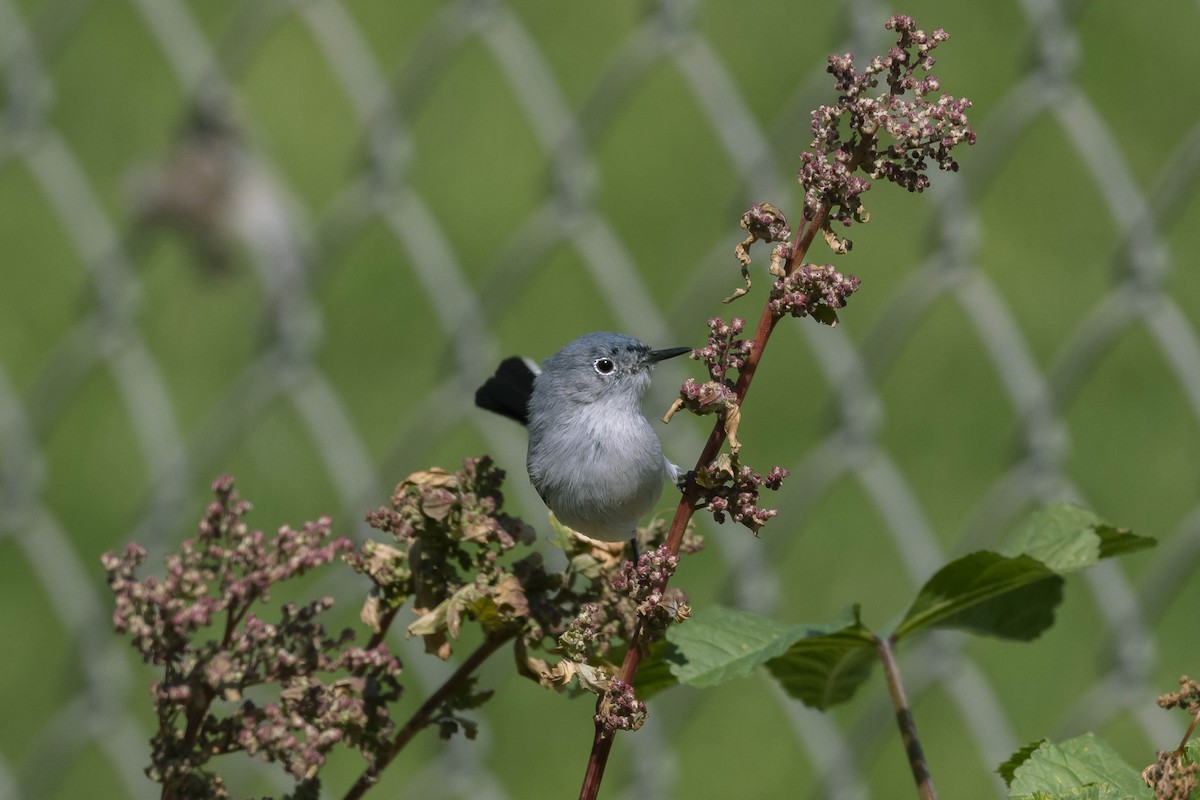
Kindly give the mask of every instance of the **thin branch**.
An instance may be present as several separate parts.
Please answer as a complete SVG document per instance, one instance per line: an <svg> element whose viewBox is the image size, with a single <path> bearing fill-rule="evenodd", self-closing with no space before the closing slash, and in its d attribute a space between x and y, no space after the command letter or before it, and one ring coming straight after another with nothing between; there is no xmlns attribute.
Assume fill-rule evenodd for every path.
<svg viewBox="0 0 1200 800"><path fill-rule="evenodd" d="M431 719L445 701L463 686L477 668L502 646L515 636L516 630L512 629L489 635L425 702L402 727L382 754L373 768L366 771L344 796L344 800L359 800L378 780L379 775L418 732L428 725Z"/></svg>
<svg viewBox="0 0 1200 800"><path fill-rule="evenodd" d="M1200 710L1193 717L1192 721L1184 735L1179 745L1173 753L1177 756L1182 756L1188 741L1200 721Z"/></svg>
<svg viewBox="0 0 1200 800"><path fill-rule="evenodd" d="M894 657L892 640L888 638L875 637L875 646L883 664L886 681L895 711L905 750L918 791L918 795L921 800L936 800L937 796L930 772L917 733L915 722L904 689L901 677Z"/></svg>
<svg viewBox="0 0 1200 800"><path fill-rule="evenodd" d="M389 630L391 624L398 612L400 607L396 606L385 611L379 623L377 631L372 635L367 644L365 649L372 650L384 641Z"/></svg>

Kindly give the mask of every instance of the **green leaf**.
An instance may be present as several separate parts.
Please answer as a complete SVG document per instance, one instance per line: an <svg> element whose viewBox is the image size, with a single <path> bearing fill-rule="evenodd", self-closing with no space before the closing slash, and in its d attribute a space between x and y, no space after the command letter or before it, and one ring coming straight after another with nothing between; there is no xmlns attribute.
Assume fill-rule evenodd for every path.
<svg viewBox="0 0 1200 800"><path fill-rule="evenodd" d="M859 606L855 605L847 609L838 621L824 626L807 628L805 637L793 643L784 654L767 662L767 668L790 696L798 699L806 705L822 710L848 700L867 678L876 659L874 648L875 637L859 620Z"/></svg>
<svg viewBox="0 0 1200 800"><path fill-rule="evenodd" d="M643 701L656 694L675 685L679 682L672 673L672 667L679 668L682 664L684 659L679 649L665 639L659 639L652 643L648 653L642 660L636 675L634 684L636 696Z"/></svg>
<svg viewBox="0 0 1200 800"><path fill-rule="evenodd" d="M1009 789L1009 798L1090 798L1097 800L1122 800L1129 797L1138 800L1149 800L1154 795L1142 780L1138 771L1129 765L1108 745L1090 733L1059 743L1043 742L1016 768Z"/></svg>
<svg viewBox="0 0 1200 800"><path fill-rule="evenodd" d="M755 667L782 653L795 641L805 635L806 627L780 623L766 617L715 605L696 613L685 624L674 626L667 631L667 639L675 650L669 653L668 666L671 673L681 683L697 687L713 686L737 677L748 675Z"/></svg>
<svg viewBox="0 0 1200 800"><path fill-rule="evenodd" d="M1127 530L1116 528L1106 523L1089 510L1069 504L1054 504L1034 512L1014 532L1000 552L1012 556L1023 554L1030 555L1061 574L1092 566L1102 559L1137 551L1155 545L1154 539L1133 534Z"/></svg>
<svg viewBox="0 0 1200 800"><path fill-rule="evenodd" d="M1000 549L1001 554L1009 556L1030 555L1057 573L1070 572L1095 564L1100 559L1100 540L1092 529L1102 521L1093 513L1076 505L1056 504L1035 511L1017 528Z"/></svg>
<svg viewBox="0 0 1200 800"><path fill-rule="evenodd" d="M1053 623L1054 611L1062 597L1062 575L1094 565L1098 560L1150 547L1155 541L1106 524L1091 511L1068 504L1056 504L1036 511L1020 525L999 552L981 551L964 556L941 568L923 587L892 635L897 640L924 628L955 628L1006 639L1027 641L1037 637Z"/></svg>
<svg viewBox="0 0 1200 800"><path fill-rule="evenodd" d="M1025 797L1021 800L1126 800L1127 796L1117 790L1107 787L1101 787L1094 784L1088 784L1087 786L1079 787L1063 792L1053 793L1039 791Z"/></svg>
<svg viewBox="0 0 1200 800"><path fill-rule="evenodd" d="M1100 558L1103 559L1126 554L1155 546L1158 541L1153 538L1134 534L1127 529L1117 528L1106 524L1102 524L1095 527L1095 532L1100 538Z"/></svg>
<svg viewBox="0 0 1200 800"><path fill-rule="evenodd" d="M1035 638L1053 622L1053 609L1061 599L1062 578L1044 564L1028 555L1010 557L988 551L978 551L950 562L928 580L894 631L893 638L898 640L924 628L956 628L1007 639L1026 640Z"/></svg>
<svg viewBox="0 0 1200 800"><path fill-rule="evenodd" d="M1011 786L1016 768L1025 762L1043 743L1048 742L1045 738L1026 745L1017 751L1007 760L998 766L997 771L1004 780L1007 786Z"/></svg>

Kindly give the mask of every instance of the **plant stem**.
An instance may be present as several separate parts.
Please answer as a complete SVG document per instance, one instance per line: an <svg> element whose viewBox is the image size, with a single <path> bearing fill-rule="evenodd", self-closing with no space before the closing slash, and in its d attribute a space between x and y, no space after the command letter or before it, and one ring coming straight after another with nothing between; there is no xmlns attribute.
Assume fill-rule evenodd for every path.
<svg viewBox="0 0 1200 800"><path fill-rule="evenodd" d="M398 606L384 612L383 616L379 624L379 630L372 635L367 644L365 649L372 650L384 641L393 620L399 610Z"/></svg>
<svg viewBox="0 0 1200 800"><path fill-rule="evenodd" d="M595 730L591 754L588 761L581 791L580 798L595 798L600 785L611 749L614 734L606 734L598 724ZM603 698L599 698L597 706L602 702Z"/></svg>
<svg viewBox="0 0 1200 800"><path fill-rule="evenodd" d="M1193 716L1192 721L1184 735L1179 745L1174 752L1178 757L1182 755L1189 739L1200 721L1200 712Z"/></svg>
<svg viewBox="0 0 1200 800"><path fill-rule="evenodd" d="M741 408L768 341L778 320L771 312L769 305L764 304L745 365L740 371L734 388L735 402ZM604 734L598 723L580 794L580 800L594 800L597 795L614 736ZM669 550L674 556L679 553L687 524L698 506L701 489L693 482L689 482L677 507L666 541ZM785 273L789 275L803 262L814 239L825 223L830 209L823 206L820 213L804 227L785 264ZM642 653L641 628L640 623L635 631L622 666L620 678L633 686ZM718 419L696 463L695 470L699 471L713 461L726 438L723 421ZM875 135L862 135L847 165L850 172L855 171L874 143Z"/></svg>
<svg viewBox="0 0 1200 800"><path fill-rule="evenodd" d="M875 646L883 663L886 681L892 701L905 750L918 791L918 795L921 800L936 800L937 796L930 772L917 733L915 722L910 709L893 651L893 641L889 638L875 637Z"/></svg>
<svg viewBox="0 0 1200 800"><path fill-rule="evenodd" d="M430 720L444 702L469 679L471 675L482 663L516 635L516 629L490 634L424 703L402 727L379 758L373 768L366 771L344 796L344 800L359 800L367 790L377 782L378 776L419 731L428 725Z"/></svg>

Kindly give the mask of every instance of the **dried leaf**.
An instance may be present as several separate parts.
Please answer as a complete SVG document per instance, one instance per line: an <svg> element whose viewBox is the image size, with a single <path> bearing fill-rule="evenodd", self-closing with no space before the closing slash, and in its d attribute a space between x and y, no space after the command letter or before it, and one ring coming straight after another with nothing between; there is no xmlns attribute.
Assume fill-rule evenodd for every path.
<svg viewBox="0 0 1200 800"><path fill-rule="evenodd" d="M408 638L415 636L423 636L444 630L446 614L449 604L449 598L431 610L422 608L414 608L413 612L419 617L411 623L406 630Z"/></svg>
<svg viewBox="0 0 1200 800"><path fill-rule="evenodd" d="M575 676L577 663L563 659L552 667L542 671L539 675L539 683L551 689L559 690L568 685Z"/></svg>
<svg viewBox="0 0 1200 800"><path fill-rule="evenodd" d="M595 694L602 694L610 688L614 674L610 669L604 666L593 666L581 663L575 664L576 674L580 687Z"/></svg>
<svg viewBox="0 0 1200 800"><path fill-rule="evenodd" d="M529 655L527 646L522 637L516 637L514 649L514 655L517 671L522 676L549 688L554 688L543 682L542 676L549 671L549 666L546 661Z"/></svg>
<svg viewBox="0 0 1200 800"><path fill-rule="evenodd" d="M426 470L415 472L406 477L398 486L398 490L408 486L426 486L438 488L458 488L458 480L456 475L440 467L432 467Z"/></svg>
<svg viewBox="0 0 1200 800"><path fill-rule="evenodd" d="M409 625L406 631L407 637L423 636L425 653L436 655L439 659L446 660L451 652L451 646L445 634L446 616L449 605L449 598L431 610L423 608L414 608L414 613L419 615L418 619Z"/></svg>
<svg viewBox="0 0 1200 800"><path fill-rule="evenodd" d="M485 518L466 525L462 531L462 540L467 541L485 543L499 532L499 525L491 518Z"/></svg>
<svg viewBox="0 0 1200 800"><path fill-rule="evenodd" d="M452 638L458 639L461 627L463 613L469 611L473 604L483 596L483 591L474 584L468 584L455 591L445 604L447 607L445 615L446 630Z"/></svg>
<svg viewBox="0 0 1200 800"><path fill-rule="evenodd" d="M750 261L748 254L745 250L741 250L745 257L743 261L740 255L738 260L741 261L741 275L745 282L745 286L737 289L729 296L723 299L723 303L727 304L747 294L752 287L752 284L748 269ZM754 237L750 237L747 241L754 242ZM746 245L746 242L741 243Z"/></svg>
<svg viewBox="0 0 1200 800"><path fill-rule="evenodd" d="M588 577L595 577L588 569L587 558L602 572L610 571L620 564L625 558L626 543L622 541L616 542L604 542L573 531L576 540L573 549L577 551L577 555L570 560L573 567L578 567L577 572Z"/></svg>
<svg viewBox="0 0 1200 800"><path fill-rule="evenodd" d="M844 254L852 249L853 244L851 240L839 237L830 229L827 227L822 229L823 236L827 244L835 254Z"/></svg>
<svg viewBox="0 0 1200 800"><path fill-rule="evenodd" d="M425 653L434 655L441 660L448 660L452 652L452 648L450 643L444 634L440 633L424 636L424 642Z"/></svg>
<svg viewBox="0 0 1200 800"><path fill-rule="evenodd" d="M734 250L735 256L743 268L743 273L745 273L745 268L751 261L749 254L749 248L758 238L751 233L743 241L736 245Z"/></svg>
<svg viewBox="0 0 1200 800"><path fill-rule="evenodd" d="M684 408L684 401L680 398L676 398L671 406L661 419L664 424L669 424L675 413Z"/></svg>
<svg viewBox="0 0 1200 800"><path fill-rule="evenodd" d="M364 558L362 562L363 571L379 586L388 586L393 582L395 566L406 558L406 551L378 542L370 542L364 549Z"/></svg>
<svg viewBox="0 0 1200 800"><path fill-rule="evenodd" d="M457 503L457 497L451 492L444 488L430 488L422 492L421 509L423 514L433 520L440 521L446 518L454 508Z"/></svg>
<svg viewBox="0 0 1200 800"><path fill-rule="evenodd" d="M514 575L509 574L495 588L492 594L492 598L498 607L510 609L513 616L524 617L528 616L529 612L528 600L519 579Z"/></svg>
<svg viewBox="0 0 1200 800"><path fill-rule="evenodd" d="M733 455L726 453L721 453L706 467L698 471L696 478L697 483L703 488L708 489L716 488L733 479L736 472L736 461Z"/></svg>
<svg viewBox="0 0 1200 800"><path fill-rule="evenodd" d="M778 243L772 248L768 270L771 275L777 278L782 278L786 276L786 264L788 257L788 253L790 246L785 243Z"/></svg>
<svg viewBox="0 0 1200 800"><path fill-rule="evenodd" d="M735 456L740 450L741 444L737 437L738 429L740 425L740 406L733 402L731 402L726 405L724 417L724 429L732 452Z"/></svg>
<svg viewBox="0 0 1200 800"><path fill-rule="evenodd" d="M606 666L595 666L563 659L548 669L541 671L539 678L539 684L555 690L560 690L570 684L572 680L576 680L581 688L594 694L601 695L610 688L614 673Z"/></svg>
<svg viewBox="0 0 1200 800"><path fill-rule="evenodd" d="M360 612L360 619L372 632L377 634L381 632L382 628L382 616L380 612L380 598L373 590L368 596Z"/></svg>

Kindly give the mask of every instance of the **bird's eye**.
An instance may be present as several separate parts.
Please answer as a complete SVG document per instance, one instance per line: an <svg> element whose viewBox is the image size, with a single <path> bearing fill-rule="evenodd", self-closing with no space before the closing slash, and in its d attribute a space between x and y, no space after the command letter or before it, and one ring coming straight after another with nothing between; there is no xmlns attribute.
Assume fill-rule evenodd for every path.
<svg viewBox="0 0 1200 800"><path fill-rule="evenodd" d="M598 374L605 375L612 373L615 367L614 362L607 358L599 358L594 363L594 368Z"/></svg>

